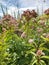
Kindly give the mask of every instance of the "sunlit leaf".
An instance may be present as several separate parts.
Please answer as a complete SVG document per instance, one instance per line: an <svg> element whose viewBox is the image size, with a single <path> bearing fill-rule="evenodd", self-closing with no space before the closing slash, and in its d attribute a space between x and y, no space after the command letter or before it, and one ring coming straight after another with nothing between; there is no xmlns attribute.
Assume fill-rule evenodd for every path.
<svg viewBox="0 0 49 65"><path fill-rule="evenodd" d="M45 38L42 36L40 37L46 41L49 41L49 38Z"/></svg>
<svg viewBox="0 0 49 65"><path fill-rule="evenodd" d="M37 60L36 60L31 64L33 65L37 63Z"/></svg>
<svg viewBox="0 0 49 65"><path fill-rule="evenodd" d="M48 52L49 52L49 49L44 47L40 47L39 49L44 50Z"/></svg>
<svg viewBox="0 0 49 65"><path fill-rule="evenodd" d="M42 58L47 59L49 60L49 56L41 56L41 60Z"/></svg>
<svg viewBox="0 0 49 65"><path fill-rule="evenodd" d="M42 65L46 65L46 63L42 60L40 60L40 64Z"/></svg>

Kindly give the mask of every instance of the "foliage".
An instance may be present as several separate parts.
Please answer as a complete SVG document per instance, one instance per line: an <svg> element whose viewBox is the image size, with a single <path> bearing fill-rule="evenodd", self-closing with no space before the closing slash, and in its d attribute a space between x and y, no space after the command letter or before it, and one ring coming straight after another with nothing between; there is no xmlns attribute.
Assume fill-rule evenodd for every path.
<svg viewBox="0 0 49 65"><path fill-rule="evenodd" d="M6 26L5 29L3 25L3 29L1 24L2 22L0 24L0 65L49 65L49 18L46 18L49 16L45 15L42 15L44 16L39 16L35 18L34 17L28 20L24 17L16 22L20 23L19 24L17 29L13 28L13 26L11 26L11 28L5 30ZM4 25L6 21L7 23L7 21L6 19L4 23ZM5 18L7 19L9 17Z"/></svg>

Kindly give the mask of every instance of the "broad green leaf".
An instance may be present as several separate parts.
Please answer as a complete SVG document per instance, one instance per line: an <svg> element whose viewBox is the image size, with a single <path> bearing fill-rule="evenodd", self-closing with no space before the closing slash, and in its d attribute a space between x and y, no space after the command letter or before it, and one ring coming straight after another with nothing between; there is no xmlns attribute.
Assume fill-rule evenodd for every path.
<svg viewBox="0 0 49 65"><path fill-rule="evenodd" d="M35 53L31 51L28 51L25 53L29 54L30 53L34 55L35 56L37 55ZM33 50L34 50L34 49L33 48Z"/></svg>
<svg viewBox="0 0 49 65"><path fill-rule="evenodd" d="M33 52L29 52L32 54L35 56L37 55Z"/></svg>
<svg viewBox="0 0 49 65"><path fill-rule="evenodd" d="M40 64L42 65L46 65L46 63L42 60L40 60Z"/></svg>
<svg viewBox="0 0 49 65"><path fill-rule="evenodd" d="M41 60L42 58L47 59L49 60L49 56L41 56Z"/></svg>
<svg viewBox="0 0 49 65"><path fill-rule="evenodd" d="M45 38L42 36L40 37L46 41L49 41L49 38Z"/></svg>
<svg viewBox="0 0 49 65"><path fill-rule="evenodd" d="M37 63L37 60L36 60L31 64L33 65Z"/></svg>
<svg viewBox="0 0 49 65"><path fill-rule="evenodd" d="M45 43L41 43L39 47L41 47L45 45Z"/></svg>
<svg viewBox="0 0 49 65"><path fill-rule="evenodd" d="M49 49L45 48L46 47L42 47L38 49L43 50L44 50L49 52Z"/></svg>
<svg viewBox="0 0 49 65"><path fill-rule="evenodd" d="M0 45L2 45L2 42L0 42Z"/></svg>
<svg viewBox="0 0 49 65"><path fill-rule="evenodd" d="M35 55L32 59L31 63L29 64L32 65L35 60L36 62L36 58Z"/></svg>

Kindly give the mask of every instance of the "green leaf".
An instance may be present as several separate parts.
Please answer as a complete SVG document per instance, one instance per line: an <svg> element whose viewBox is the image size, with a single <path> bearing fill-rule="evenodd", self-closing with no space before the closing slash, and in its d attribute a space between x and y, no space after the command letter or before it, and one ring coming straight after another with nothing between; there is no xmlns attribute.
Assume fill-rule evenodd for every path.
<svg viewBox="0 0 49 65"><path fill-rule="evenodd" d="M42 65L46 65L46 63L42 60L40 60L40 64Z"/></svg>
<svg viewBox="0 0 49 65"><path fill-rule="evenodd" d="M49 60L49 56L41 56L41 60L42 58L47 59Z"/></svg>
<svg viewBox="0 0 49 65"><path fill-rule="evenodd" d="M29 52L32 54L35 56L37 55L33 52Z"/></svg>
<svg viewBox="0 0 49 65"><path fill-rule="evenodd" d="M41 47L45 45L45 43L41 43L39 47Z"/></svg>
<svg viewBox="0 0 49 65"><path fill-rule="evenodd" d="M29 64L32 65L35 60L36 62L36 58L35 55L32 59L31 63Z"/></svg>
<svg viewBox="0 0 49 65"><path fill-rule="evenodd" d="M46 38L42 36L40 37L46 41L49 41L49 38Z"/></svg>
<svg viewBox="0 0 49 65"><path fill-rule="evenodd" d="M49 52L49 49L44 47L42 47L38 49L43 50L44 50Z"/></svg>
<svg viewBox="0 0 49 65"><path fill-rule="evenodd" d="M36 61L38 60L36 60L31 64L33 65L38 62Z"/></svg>

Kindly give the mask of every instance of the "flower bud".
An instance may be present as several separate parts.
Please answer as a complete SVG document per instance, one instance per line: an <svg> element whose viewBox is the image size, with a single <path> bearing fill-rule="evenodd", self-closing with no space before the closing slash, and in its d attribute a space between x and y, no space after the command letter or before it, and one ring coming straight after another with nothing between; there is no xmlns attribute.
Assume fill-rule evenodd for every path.
<svg viewBox="0 0 49 65"><path fill-rule="evenodd" d="M27 42L32 43L35 41L33 39L28 39L30 40Z"/></svg>
<svg viewBox="0 0 49 65"><path fill-rule="evenodd" d="M5 32L6 30L6 28L2 28L2 31Z"/></svg>
<svg viewBox="0 0 49 65"><path fill-rule="evenodd" d="M42 50L38 50L36 53L37 56L45 55L44 51L43 53Z"/></svg>
<svg viewBox="0 0 49 65"><path fill-rule="evenodd" d="M43 32L43 29L42 28L38 28L37 31L38 33Z"/></svg>
<svg viewBox="0 0 49 65"><path fill-rule="evenodd" d="M21 34L21 38L26 38L26 32L24 32Z"/></svg>

